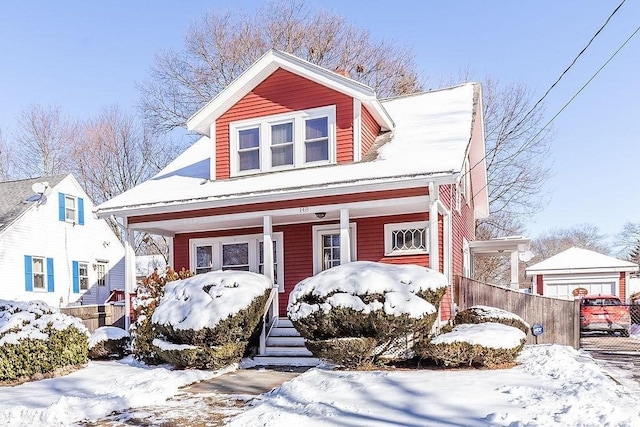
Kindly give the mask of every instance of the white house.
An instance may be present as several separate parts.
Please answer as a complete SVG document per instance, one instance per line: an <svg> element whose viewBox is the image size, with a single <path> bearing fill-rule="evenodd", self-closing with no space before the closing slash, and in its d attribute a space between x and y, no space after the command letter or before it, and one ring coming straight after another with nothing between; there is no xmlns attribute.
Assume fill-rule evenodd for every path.
<svg viewBox="0 0 640 427"><path fill-rule="evenodd" d="M573 247L540 262L526 268L526 277L532 277L533 283L533 292L540 295L564 299L573 299L586 294L601 294L616 295L624 302L630 294L628 287L631 273L638 271L638 265L633 263L581 248Z"/></svg>
<svg viewBox="0 0 640 427"><path fill-rule="evenodd" d="M0 269L3 273L3 284L0 288L0 299L21 300L42 300L52 306L105 303L112 290L124 289L124 247L104 219L96 219L92 212L95 207L74 177L70 174L6 182L0 182Z"/></svg>

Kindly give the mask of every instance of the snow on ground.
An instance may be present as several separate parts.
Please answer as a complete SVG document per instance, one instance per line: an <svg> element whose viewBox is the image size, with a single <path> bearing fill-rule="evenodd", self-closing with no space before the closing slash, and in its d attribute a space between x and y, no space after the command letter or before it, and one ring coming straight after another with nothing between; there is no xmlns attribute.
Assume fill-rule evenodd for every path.
<svg viewBox="0 0 640 427"><path fill-rule="evenodd" d="M334 425L347 426L438 426L550 426L554 425L607 426L640 426L640 408L635 395L608 376L590 356L567 347L554 345L525 346L517 367L500 370L397 370L362 372L312 369L255 400L245 411L230 420L230 426L278 426L289 425L322 426ZM83 420L105 419L111 412L134 408L127 413L139 418L141 413L155 413L154 424L160 425L190 413L202 412L201 420L211 420L211 409L204 400L212 397L188 396L179 390L182 385L211 378L222 373L193 370L172 371L164 367L149 367L128 358L122 361L92 362L85 368L64 377L37 381L13 387L0 387L0 425L17 426L49 426L72 425ZM181 396L167 402L168 397ZM127 419L126 413L120 419Z"/></svg>
<svg viewBox="0 0 640 427"><path fill-rule="evenodd" d="M104 417L112 412L143 406L159 404L177 393L181 386L211 378L222 373L193 370L173 371L164 366L149 367L129 357L119 361L89 362L88 366L67 376L31 382L12 387L0 387L0 426L66 426L82 420L94 420Z"/></svg>
<svg viewBox="0 0 640 427"><path fill-rule="evenodd" d="M564 346L539 345L525 347L519 359L520 365L511 369L499 370L444 370L353 372L313 369L267 394L251 408L231 421L230 426L274 426L289 425L322 426L334 425L349 426L427 425L502 426L550 426L554 425L589 426L640 426L638 399L606 375L591 357Z"/></svg>
<svg viewBox="0 0 640 427"><path fill-rule="evenodd" d="M104 326L98 328L92 333L88 343L88 348L91 349L101 342L112 340L119 340L123 338L128 338L131 336L128 332L121 328L110 326Z"/></svg>

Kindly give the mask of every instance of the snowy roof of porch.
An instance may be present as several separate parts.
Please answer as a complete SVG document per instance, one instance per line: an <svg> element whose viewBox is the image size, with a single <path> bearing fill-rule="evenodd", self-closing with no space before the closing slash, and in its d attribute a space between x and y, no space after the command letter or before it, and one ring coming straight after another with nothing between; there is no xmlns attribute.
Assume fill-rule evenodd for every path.
<svg viewBox="0 0 640 427"><path fill-rule="evenodd" d="M592 272L597 271L622 272L623 271L638 271L639 267L637 264L612 257L593 251L576 247L572 247L532 266L526 267L526 275L529 276L537 274L554 274Z"/></svg>
<svg viewBox="0 0 640 427"><path fill-rule="evenodd" d="M212 201L245 199L265 195L284 195L303 190L341 188L362 184L385 183L424 178L453 182L456 175L460 173L471 142L472 129L475 109L479 107L479 84L469 83L460 86L387 100L382 104L396 124L389 141L377 149L377 157L371 161L287 170L216 181L209 180L210 169L211 139L203 136L154 177L126 192L96 207L97 215L139 213L148 208L157 208L161 209L188 204L197 206ZM389 137L383 133L382 138Z"/></svg>

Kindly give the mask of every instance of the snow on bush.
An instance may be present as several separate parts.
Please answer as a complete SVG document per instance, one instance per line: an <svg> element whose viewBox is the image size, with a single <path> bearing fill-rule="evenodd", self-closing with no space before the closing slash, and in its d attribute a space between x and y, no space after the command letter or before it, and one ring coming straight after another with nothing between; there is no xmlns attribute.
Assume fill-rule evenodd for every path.
<svg viewBox="0 0 640 427"><path fill-rule="evenodd" d="M498 367L508 364L512 364L526 341L526 334L516 327L504 325L499 323L483 322L476 324L462 324L454 327L452 331L437 336L428 343L424 342L416 346L416 350L421 357L431 360L437 364L449 367L470 366Z"/></svg>
<svg viewBox="0 0 640 427"><path fill-rule="evenodd" d="M40 301L25 302L0 300L0 380L14 380L51 373L59 369L86 363L87 359L88 331L79 318L66 315Z"/></svg>
<svg viewBox="0 0 640 427"><path fill-rule="evenodd" d="M129 333L121 328L110 326L102 326L92 333L88 343L89 359L97 359L120 358L124 357L127 353L131 338Z"/></svg>
<svg viewBox="0 0 640 427"><path fill-rule="evenodd" d="M454 322L455 325L467 324L475 324L485 322L501 323L502 324L515 327L519 329L526 334L530 329L530 325L517 315L508 311L493 307L481 305L476 305L460 312L455 315Z"/></svg>
<svg viewBox="0 0 640 427"><path fill-rule="evenodd" d="M164 293L151 318L152 326L163 343L194 346L198 348L167 348L167 344L153 345L160 359L179 367L218 368L240 360L249 340L260 320L263 310L272 288L272 283L266 276L246 271L216 271L169 283L165 286Z"/></svg>
<svg viewBox="0 0 640 427"><path fill-rule="evenodd" d="M369 354L363 355L363 360L373 363L378 362L383 354L396 351L396 347L406 345L406 336L417 338L429 332L437 315L437 308L446 290L447 281L445 276L427 268L414 265L395 265L360 261L337 266L299 282L289 296L288 314L297 330L308 340L310 350L319 357L329 358L329 354L342 347L352 353L351 345L331 341L337 338L373 338L376 344ZM357 343L356 348L364 349L371 346ZM346 354L342 359L354 360ZM318 351L323 346L328 348L324 351ZM332 361L340 363L334 356Z"/></svg>

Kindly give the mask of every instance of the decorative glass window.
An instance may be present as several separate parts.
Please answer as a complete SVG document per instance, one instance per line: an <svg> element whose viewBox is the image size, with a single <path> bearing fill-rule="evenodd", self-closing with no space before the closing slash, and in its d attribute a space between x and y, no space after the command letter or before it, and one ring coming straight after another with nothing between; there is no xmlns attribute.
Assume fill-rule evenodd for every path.
<svg viewBox="0 0 640 427"><path fill-rule="evenodd" d="M80 289L83 290L88 290L89 286L88 285L89 281L88 276L88 264L86 263L80 263L78 264L79 272L79 279Z"/></svg>
<svg viewBox="0 0 640 427"><path fill-rule="evenodd" d="M33 289L45 290L45 258L36 257L32 257L32 261Z"/></svg>
<svg viewBox="0 0 640 427"><path fill-rule="evenodd" d="M195 270L196 274L206 273L212 271L212 248L210 244L206 246L196 246L196 255Z"/></svg>
<svg viewBox="0 0 640 427"><path fill-rule="evenodd" d="M305 162L312 162L325 161L329 160L329 126L327 117L318 118L305 120Z"/></svg>
<svg viewBox="0 0 640 427"><path fill-rule="evenodd" d="M77 218L76 198L72 196L65 195L65 206L64 204L65 212L65 217L66 221L72 222L76 222Z"/></svg>
<svg viewBox="0 0 640 427"><path fill-rule="evenodd" d="M385 255L425 254L429 252L428 229L428 221L415 222L392 224L385 224L384 228L385 232Z"/></svg>
<svg viewBox="0 0 640 427"><path fill-rule="evenodd" d="M233 176L291 168L311 166L328 163L335 163L336 129L336 110L335 106L324 107L234 122L229 125L230 137L230 154L231 172Z"/></svg>
<svg viewBox="0 0 640 427"><path fill-rule="evenodd" d="M235 270L250 271L249 260L249 247L248 243L235 243L231 244L222 244L222 270Z"/></svg>
<svg viewBox="0 0 640 427"><path fill-rule="evenodd" d="M102 262L98 262L96 265L97 282L98 286L106 286L107 271L107 267L106 263Z"/></svg>

